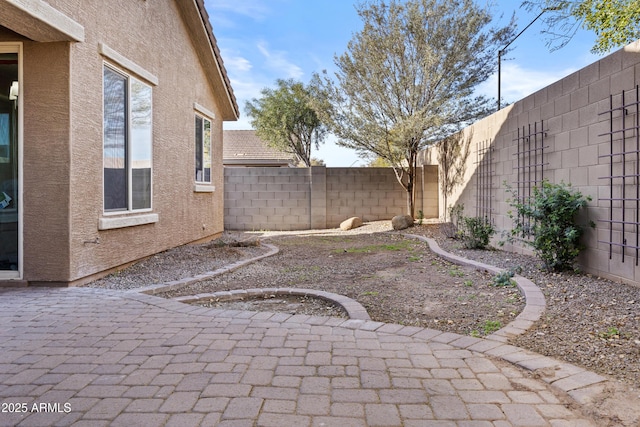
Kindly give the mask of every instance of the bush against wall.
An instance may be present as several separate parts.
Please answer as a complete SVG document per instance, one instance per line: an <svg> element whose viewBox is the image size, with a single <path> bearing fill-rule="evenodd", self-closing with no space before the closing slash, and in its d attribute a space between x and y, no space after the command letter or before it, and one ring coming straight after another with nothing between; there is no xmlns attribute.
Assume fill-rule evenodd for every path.
<svg viewBox="0 0 640 427"><path fill-rule="evenodd" d="M533 195L529 198L522 198L511 188L507 185L507 190L513 197L507 201L514 210L507 213L514 223L514 227L508 234L508 241L518 240L532 247L537 255L542 259L546 268L552 270L564 270L573 268L575 260L584 246L579 242L585 227L576 222L576 217L579 210L585 207L591 199L572 189L570 184L552 184L545 180L540 187L533 187ZM591 221L590 226L596 227Z"/></svg>
<svg viewBox="0 0 640 427"><path fill-rule="evenodd" d="M449 237L459 239L465 248L470 249L485 249L488 245L491 237L495 232L495 228L491 222L486 218L478 217L467 217L463 215L464 209L463 203L450 208L451 227L445 227L445 233ZM448 235L446 229L452 229Z"/></svg>

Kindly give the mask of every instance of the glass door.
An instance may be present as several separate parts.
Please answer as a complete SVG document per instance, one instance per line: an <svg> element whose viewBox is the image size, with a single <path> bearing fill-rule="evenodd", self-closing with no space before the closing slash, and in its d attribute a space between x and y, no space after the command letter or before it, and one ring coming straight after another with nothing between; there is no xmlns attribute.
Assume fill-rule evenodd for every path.
<svg viewBox="0 0 640 427"><path fill-rule="evenodd" d="M20 278L21 255L20 199L21 195L19 186L20 182L19 169L20 165L19 152L19 110L18 106L19 88L19 60L17 51L12 52L5 46L0 45L0 279Z"/></svg>

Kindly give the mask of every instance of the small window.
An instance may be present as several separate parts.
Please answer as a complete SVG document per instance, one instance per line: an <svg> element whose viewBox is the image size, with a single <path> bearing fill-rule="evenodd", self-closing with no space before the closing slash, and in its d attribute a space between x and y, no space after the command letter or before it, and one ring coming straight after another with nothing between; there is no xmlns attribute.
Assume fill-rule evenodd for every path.
<svg viewBox="0 0 640 427"><path fill-rule="evenodd" d="M152 92L151 87L134 78L105 65L103 77L103 90L104 102L103 121L104 143L103 149L104 163L104 211L127 211L151 209L152 143Z"/></svg>
<svg viewBox="0 0 640 427"><path fill-rule="evenodd" d="M196 115L195 120L195 180L199 183L211 183L211 166L212 162L211 141L211 121L203 116Z"/></svg>

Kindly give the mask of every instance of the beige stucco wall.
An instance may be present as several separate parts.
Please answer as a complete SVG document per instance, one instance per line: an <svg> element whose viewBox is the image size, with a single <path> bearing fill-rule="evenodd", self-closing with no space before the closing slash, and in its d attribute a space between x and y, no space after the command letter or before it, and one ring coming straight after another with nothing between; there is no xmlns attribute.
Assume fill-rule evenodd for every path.
<svg viewBox="0 0 640 427"><path fill-rule="evenodd" d="M46 271L53 277L69 277L69 229L68 212L70 196L68 181L70 172L69 146L70 128L69 74L69 43L36 43L0 26L0 42L22 42L22 55L23 77L20 100L30 108L24 108L23 127L23 156L22 160L23 176L23 254L24 270L29 272Z"/></svg>
<svg viewBox="0 0 640 427"><path fill-rule="evenodd" d="M71 165L69 141L70 137L70 114L69 79L70 73L69 44L64 42L46 43L25 42L24 47L24 78L22 91L24 107L23 161L24 259L25 280L50 277L60 280L70 277L70 266L68 260L70 256L70 234L69 210L71 194L69 184Z"/></svg>
<svg viewBox="0 0 640 427"><path fill-rule="evenodd" d="M50 282L82 282L84 278L175 246L216 236L223 231L222 110L226 95L213 88L210 68L205 69L196 50L210 48L196 43L191 36L194 31L204 31L196 21L185 23L183 14L175 0L83 0L82 5L66 0L49 0L49 4L84 27L84 42L24 43L24 212L24 278L31 283ZM158 215L158 221L150 224L100 231L98 225L101 218L114 218L103 212L102 74L105 61L135 77L138 67L157 78L157 85L153 85L152 213ZM213 152L212 179L213 192L195 192L194 107L196 103L215 115L212 132ZM132 70L101 54L103 44L135 65ZM0 38L15 39L16 35L9 31L0 32ZM131 217L137 214L127 213L114 217Z"/></svg>
<svg viewBox="0 0 640 427"><path fill-rule="evenodd" d="M601 276L640 284L640 268L635 265L635 249L624 249L625 261L622 261L622 248L614 245L609 258L609 226L607 222L610 202L606 199L611 197L608 181L610 152L608 133L610 129L609 114L602 114L608 110L611 95L615 105L621 105L621 94L625 90L628 102L635 102L635 90L640 81L640 40L586 67L476 123L463 131L464 136L471 138L471 153L467 162L464 182L449 196L448 205L464 203L466 216L474 216L479 192L477 179L478 151L486 141L490 141L492 178L490 185L492 217L499 234L512 228L512 223L507 213L510 209L504 183L517 187L517 130L544 123L545 136L544 163L542 170L545 178L554 183L570 183L575 189L592 198L582 219L596 221L597 228L587 230L583 240L587 247L579 259L580 267L587 271ZM437 164L437 153L432 149L423 153L426 164ZM627 150L635 150L635 132L627 132ZM635 106L627 111L627 124L637 120ZM635 226L627 226L627 241L635 241ZM623 237L618 223L614 228L613 238L621 242ZM440 191L440 218L444 217L445 210L442 191ZM614 128L619 128L622 116L616 112L613 120ZM614 183L613 197L620 197L620 184ZM635 194L636 184L627 186L628 195ZM506 245L507 250L523 251L520 246ZM635 218L634 202L626 217ZM620 143L616 142L615 152L623 151ZM620 161L616 160L616 174L620 174ZM633 164L627 163L628 174ZM614 204L614 212L622 209ZM516 75L503 78L517 79Z"/></svg>

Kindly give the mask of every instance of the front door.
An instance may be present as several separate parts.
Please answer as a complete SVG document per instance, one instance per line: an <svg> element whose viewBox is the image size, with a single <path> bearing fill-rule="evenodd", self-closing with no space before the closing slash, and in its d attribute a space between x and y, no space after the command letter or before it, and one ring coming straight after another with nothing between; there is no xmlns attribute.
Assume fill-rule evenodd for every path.
<svg viewBox="0 0 640 427"><path fill-rule="evenodd" d="M21 278L21 202L20 175L19 124L19 54L17 46L9 46L0 44L0 279L8 279Z"/></svg>

